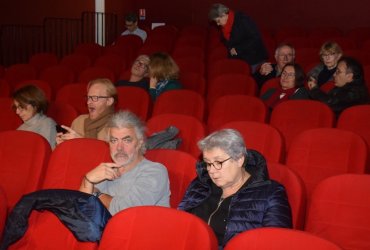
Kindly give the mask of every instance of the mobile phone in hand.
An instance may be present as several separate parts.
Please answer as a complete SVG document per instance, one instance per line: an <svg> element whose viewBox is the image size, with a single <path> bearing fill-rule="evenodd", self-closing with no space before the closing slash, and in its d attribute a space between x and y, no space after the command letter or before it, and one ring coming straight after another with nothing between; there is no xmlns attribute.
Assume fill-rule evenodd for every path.
<svg viewBox="0 0 370 250"><path fill-rule="evenodd" d="M55 124L57 133L63 133L64 134L68 132L66 129L61 126L62 125L57 124L56 126Z"/></svg>

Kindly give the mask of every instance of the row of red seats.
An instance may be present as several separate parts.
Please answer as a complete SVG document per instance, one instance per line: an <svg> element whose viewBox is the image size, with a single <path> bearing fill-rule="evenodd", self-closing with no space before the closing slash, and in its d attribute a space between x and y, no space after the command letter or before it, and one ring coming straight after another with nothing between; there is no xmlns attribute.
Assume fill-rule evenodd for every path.
<svg viewBox="0 0 370 250"><path fill-rule="evenodd" d="M23 193L31 192L38 189L57 188L77 189L85 172L101 162L109 160L109 151L107 145L103 142L91 139L78 139L62 143L52 154L48 149L48 145L43 138L33 133L21 131L0 132L1 141L6 143L1 144L1 175L6 181L0 185L5 191L9 209ZM347 232L353 230L352 225L361 225L366 223L367 210L370 205L362 195L368 192L369 176L345 175L345 177L333 177L320 182L310 198L310 202L306 219L305 219L305 204L307 195L301 179L289 167L279 164L267 163L271 178L279 181L286 187L293 214L294 229L302 229L306 220L306 230L320 235L327 233L329 240L331 235L320 228L325 218L330 222L332 215L333 198L338 200L336 211L342 211L347 215L346 197L352 199L347 202L352 204L350 212L354 212L362 220L348 221L344 215L336 217L336 221L343 219L347 234L339 239L332 237L335 242L348 244L348 237L355 237ZM25 246L46 247L52 244L57 249L80 249L96 249L96 244L77 242L69 231L49 212L39 213L32 213L29 228L24 238L9 249L18 249ZM146 153L146 158L163 163L168 168L171 186L171 206L176 207L183 195L189 183L195 176L195 158L188 154L172 150L153 150ZM357 236L361 244L370 244L364 237L363 229L359 227ZM30 150L22 150L22 147L27 147L29 139L35 146ZM332 179L336 179L335 185L341 185L334 188L328 184ZM14 179L21 180L18 178L27 178L27 181L14 182ZM92 157L83 157L82 152ZM111 221L120 221L119 216ZM315 218L321 218L319 222L315 222ZM22 143L17 142L16 138L20 138ZM6 170L13 167L12 173ZM333 224L331 230L337 230ZM336 154L344 154L337 150ZM127 224L116 223L129 227ZM47 233L50 237L43 237ZM322 207L329 209L323 211ZM317 145L310 145L311 148ZM317 176L322 171L318 171Z"/></svg>

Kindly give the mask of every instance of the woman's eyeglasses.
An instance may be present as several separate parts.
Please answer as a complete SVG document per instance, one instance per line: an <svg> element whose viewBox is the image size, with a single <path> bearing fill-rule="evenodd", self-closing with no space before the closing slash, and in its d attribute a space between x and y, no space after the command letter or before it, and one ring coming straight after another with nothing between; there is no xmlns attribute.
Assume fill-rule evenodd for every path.
<svg viewBox="0 0 370 250"><path fill-rule="evenodd" d="M232 158L230 157L222 161L215 161L212 163L207 162L203 161L207 170L210 170L212 166L217 170L223 169L222 168L223 163L224 163Z"/></svg>

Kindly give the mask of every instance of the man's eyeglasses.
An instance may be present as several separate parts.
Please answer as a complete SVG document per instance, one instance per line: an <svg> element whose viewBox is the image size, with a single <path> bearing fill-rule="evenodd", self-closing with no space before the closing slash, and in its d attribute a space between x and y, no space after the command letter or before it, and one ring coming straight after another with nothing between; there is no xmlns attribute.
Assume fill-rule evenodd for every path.
<svg viewBox="0 0 370 250"><path fill-rule="evenodd" d="M13 104L12 106L12 110L15 112L18 110L22 111L23 110L26 108L21 104L17 105Z"/></svg>
<svg viewBox="0 0 370 250"><path fill-rule="evenodd" d="M144 63L138 60L137 60L133 63L143 69L147 69L148 67L149 66Z"/></svg>
<svg viewBox="0 0 370 250"><path fill-rule="evenodd" d="M92 100L90 101L94 102L98 102L100 98L101 99L106 99L111 97L108 96L86 96L85 99L86 97L86 101Z"/></svg>
<svg viewBox="0 0 370 250"><path fill-rule="evenodd" d="M230 157L225 160L221 161L215 161L212 163L206 162L204 161L205 166L208 171L210 170L212 166L217 170L223 169L222 168L223 163L224 163L232 158Z"/></svg>

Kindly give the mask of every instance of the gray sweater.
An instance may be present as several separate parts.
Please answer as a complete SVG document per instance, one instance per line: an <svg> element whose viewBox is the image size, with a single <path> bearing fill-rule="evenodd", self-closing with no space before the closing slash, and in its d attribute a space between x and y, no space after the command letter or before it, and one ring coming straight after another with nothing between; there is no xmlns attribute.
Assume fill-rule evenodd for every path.
<svg viewBox="0 0 370 250"><path fill-rule="evenodd" d="M39 134L45 138L49 143L52 149L54 149L56 145L56 126L55 128L56 123L54 120L44 115L45 114L36 113L32 118L25 122L20 126L16 129L19 130L28 131L33 132Z"/></svg>
<svg viewBox="0 0 370 250"><path fill-rule="evenodd" d="M167 169L161 164L144 159L139 164L129 171L125 173L119 178L112 181L104 181L96 185L96 188L100 190L100 191L113 197L113 198L110 204L109 210L112 215L124 209L135 206L154 205L168 207L170 206L169 200L170 192L169 182Z"/></svg>

